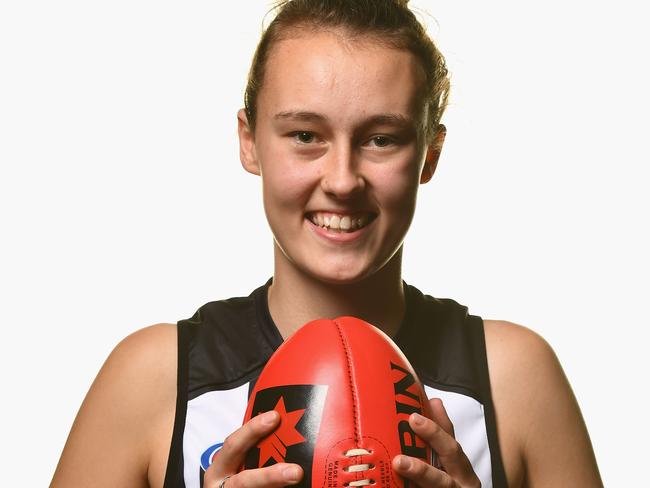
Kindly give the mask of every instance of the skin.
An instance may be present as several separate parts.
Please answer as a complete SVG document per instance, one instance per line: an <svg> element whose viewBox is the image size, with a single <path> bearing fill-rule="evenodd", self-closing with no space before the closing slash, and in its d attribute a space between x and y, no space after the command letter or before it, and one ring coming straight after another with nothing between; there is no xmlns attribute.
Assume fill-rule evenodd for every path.
<svg viewBox="0 0 650 488"><path fill-rule="evenodd" d="M255 134L250 131L244 112L239 113L240 156L245 170L262 177L265 212L274 236L274 281L269 292L269 304L272 316L286 337L312 317L333 317L351 312L391 333L398 327L404 312L401 272L402 243L412 220L419 186L433 175L445 131L439 133L438 150L428 147L423 136L424 107L419 92L423 77L420 67L410 53L386 48L370 41L351 43L336 34L310 36L308 44L301 37L283 41L270 53L262 92L259 99ZM305 214L313 211L325 211L344 214L367 213L375 217L360 239L348 243L332 243L317 236ZM379 295L386 298L378 306Z"/></svg>
<svg viewBox="0 0 650 488"><path fill-rule="evenodd" d="M271 315L285 339L302 324L317 317L358 316L393 334L405 313L401 274L402 243L413 216L418 188L433 177L445 133L443 129L429 145L422 135L421 70L410 53L389 48L370 39L350 41L341 33L324 32L280 41L274 48L258 102L257 126L253 133L242 110L238 115L241 160L244 169L262 178L265 210L274 236L275 278L268 294ZM176 325L160 324L136 332L120 343L106 361L82 405L69 436L51 486L60 487L162 487L173 426L176 396ZM573 394L552 349L542 338L524 327L502 321L485 321L486 344L500 447L510 487L602 487L586 428ZM437 469L405 455L392 460L395 471L423 488L481 486L453 432L453 427L440 400L431 399L432 420L412 416L409 421L414 431L437 452L443 469ZM205 487L215 488L224 476L232 475L226 483L227 488L288 486L297 482L303 474L300 467L288 463L237 473L245 452L278 425L278 414L271 412L253 419L230 435L205 476ZM316 234L306 217L312 211L325 209L343 212L371 211L375 219L358 239L341 245ZM387 113L397 117L379 119Z"/></svg>

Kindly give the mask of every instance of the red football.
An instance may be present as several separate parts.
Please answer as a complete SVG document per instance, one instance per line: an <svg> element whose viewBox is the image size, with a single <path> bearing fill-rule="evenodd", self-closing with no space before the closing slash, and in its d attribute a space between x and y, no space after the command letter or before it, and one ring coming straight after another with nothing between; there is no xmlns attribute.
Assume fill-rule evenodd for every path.
<svg viewBox="0 0 650 488"><path fill-rule="evenodd" d="M261 373L250 396L244 422L264 411L275 410L281 414L281 425L247 454L245 469L264 467L280 462L298 463L304 470L304 477L298 487L331 488L377 484L379 488L408 487L408 481L396 475L391 466L392 457L401 453L431 462L431 449L409 428L408 417L414 411L430 417L428 402L418 379L407 359L387 335L368 323L353 317L342 317L332 320L316 320L305 325L277 349Z"/></svg>

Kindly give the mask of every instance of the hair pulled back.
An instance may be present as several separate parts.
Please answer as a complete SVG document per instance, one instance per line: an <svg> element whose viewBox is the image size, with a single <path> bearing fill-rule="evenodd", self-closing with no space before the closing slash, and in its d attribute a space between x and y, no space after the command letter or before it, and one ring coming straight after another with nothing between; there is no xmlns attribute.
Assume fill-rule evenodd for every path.
<svg viewBox="0 0 650 488"><path fill-rule="evenodd" d="M249 74L244 100L246 113L251 129L255 129L258 96L263 84L266 63L273 45L281 40L294 36L298 30L308 30L312 31L334 29L342 31L353 39L359 37L369 37L394 48L407 50L414 54L424 70L425 78L424 95L427 105L426 133L428 141L432 140L439 127L441 117L446 107L450 85L448 74L444 58L413 13L407 6L409 0L285 0L277 3L275 7L276 15L262 35L254 56Z"/></svg>

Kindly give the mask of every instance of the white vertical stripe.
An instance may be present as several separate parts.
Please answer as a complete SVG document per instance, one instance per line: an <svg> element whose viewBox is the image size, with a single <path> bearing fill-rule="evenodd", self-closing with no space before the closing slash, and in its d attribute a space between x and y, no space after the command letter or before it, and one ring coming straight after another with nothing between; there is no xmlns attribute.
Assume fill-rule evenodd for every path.
<svg viewBox="0 0 650 488"><path fill-rule="evenodd" d="M471 397L457 393L439 390L425 385L425 392L428 398L440 398L453 424L456 439L460 444L471 463L484 488L492 488L491 461L483 405Z"/></svg>
<svg viewBox="0 0 650 488"><path fill-rule="evenodd" d="M186 488L199 488L200 484L199 472L200 466L200 458L204 451L213 445L221 442L230 434L241 426L247 405L249 384L247 383L237 388L229 390L207 392L193 399L188 402L185 428L183 438L184 474Z"/></svg>

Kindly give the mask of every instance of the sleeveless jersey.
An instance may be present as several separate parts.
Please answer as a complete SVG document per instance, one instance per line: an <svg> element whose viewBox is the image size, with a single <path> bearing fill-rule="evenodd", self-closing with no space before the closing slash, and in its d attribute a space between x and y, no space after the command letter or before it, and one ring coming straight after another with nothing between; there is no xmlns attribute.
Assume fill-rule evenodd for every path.
<svg viewBox="0 0 650 488"><path fill-rule="evenodd" d="M241 426L250 393L264 365L283 340L269 313L267 295L270 280L247 296L206 303L190 319L178 321L178 387L175 420L164 488L202 488L204 472L227 436ZM454 426L455 436L469 459L484 488L507 486L497 438L494 411L491 397L482 318L468 314L467 308L452 300L431 298L405 282L406 312L402 324L393 339L409 360L419 377L429 398L440 397Z"/></svg>

